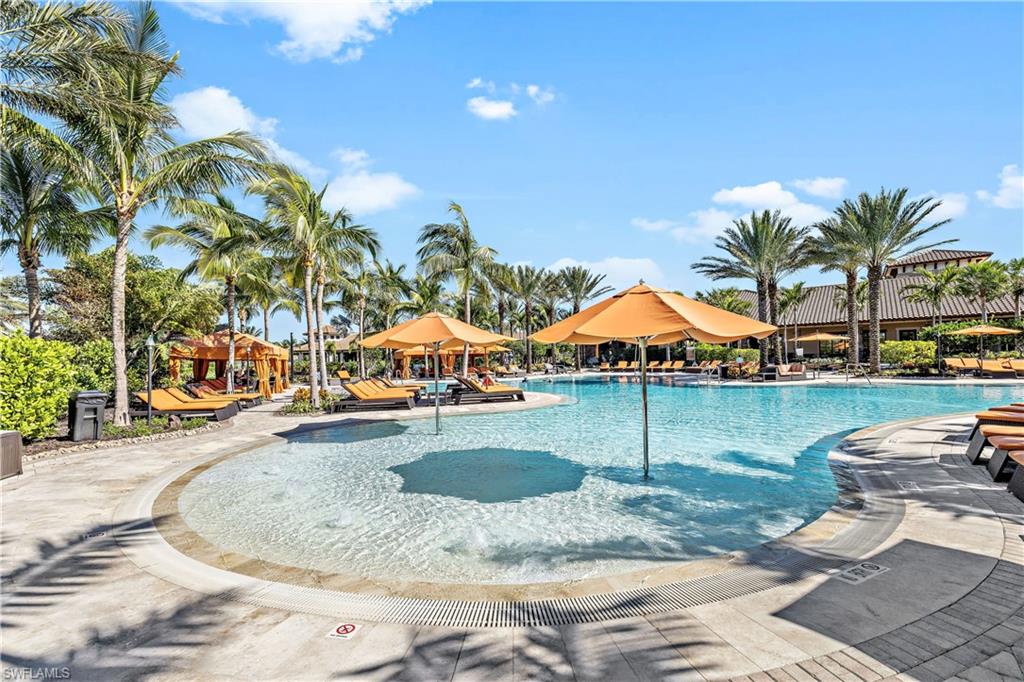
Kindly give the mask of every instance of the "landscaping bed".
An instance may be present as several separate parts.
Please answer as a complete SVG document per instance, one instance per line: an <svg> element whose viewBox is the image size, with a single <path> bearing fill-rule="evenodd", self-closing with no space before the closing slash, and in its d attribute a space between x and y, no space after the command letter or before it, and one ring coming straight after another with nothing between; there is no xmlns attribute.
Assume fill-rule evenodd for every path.
<svg viewBox="0 0 1024 682"><path fill-rule="evenodd" d="M173 438L222 427L219 422L209 422L204 418L172 419L165 416L153 416L152 425L147 424L145 418L135 418L131 427L118 427L107 421L104 425L102 439L76 442L71 440L65 420L59 423L54 436L30 442L24 445L24 456L28 458L58 454L67 452L100 448ZM112 410L107 409L106 414L108 418L112 416Z"/></svg>

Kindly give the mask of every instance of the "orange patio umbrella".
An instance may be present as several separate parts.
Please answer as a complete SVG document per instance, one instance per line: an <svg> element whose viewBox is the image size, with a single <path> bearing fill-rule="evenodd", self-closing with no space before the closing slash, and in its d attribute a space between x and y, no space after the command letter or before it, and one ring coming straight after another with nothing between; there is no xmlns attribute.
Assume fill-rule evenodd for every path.
<svg viewBox="0 0 1024 682"><path fill-rule="evenodd" d="M985 324L983 324L955 331L948 333L952 335L975 336L979 337L979 367L984 355L984 336L989 335L1014 335L1022 332L1019 330Z"/></svg>
<svg viewBox="0 0 1024 682"><path fill-rule="evenodd" d="M646 285L641 279L640 283L532 335L532 339L544 343L596 344L614 340L637 343L640 349L641 386L643 414L643 444L644 478L648 477L649 466L648 445L647 366L647 347L687 339L711 343L726 343L750 337L763 338L775 332L778 328L741 315L728 312L675 293Z"/></svg>
<svg viewBox="0 0 1024 682"><path fill-rule="evenodd" d="M443 344L454 341L473 346L492 346L513 338L483 330L444 314L432 312L373 335L359 342L365 347L372 348L381 347L399 349L407 349L419 346L432 346L434 359L434 377L435 419L436 433L441 433L440 418L438 377L440 369L439 364L439 352Z"/></svg>

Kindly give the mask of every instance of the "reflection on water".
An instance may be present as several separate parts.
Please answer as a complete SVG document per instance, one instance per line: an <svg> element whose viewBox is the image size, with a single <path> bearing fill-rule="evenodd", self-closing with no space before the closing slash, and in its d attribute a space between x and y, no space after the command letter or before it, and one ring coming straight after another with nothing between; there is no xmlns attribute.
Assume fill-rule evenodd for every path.
<svg viewBox="0 0 1024 682"><path fill-rule="evenodd" d="M578 490L587 472L586 467L546 451L534 451L488 448L469 450L437 451L428 453L414 461L393 466L388 469L402 477L401 493L440 495L483 503L514 502L555 493Z"/></svg>

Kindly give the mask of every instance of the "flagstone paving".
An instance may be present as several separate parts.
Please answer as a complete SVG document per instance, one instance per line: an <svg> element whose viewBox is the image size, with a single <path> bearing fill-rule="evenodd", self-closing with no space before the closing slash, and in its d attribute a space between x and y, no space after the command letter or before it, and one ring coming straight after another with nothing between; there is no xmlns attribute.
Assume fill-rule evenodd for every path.
<svg viewBox="0 0 1024 682"><path fill-rule="evenodd" d="M399 679L432 680L516 679L643 680L655 679L844 680L909 679L1024 680L1024 506L962 455L969 418L949 417L884 427L856 434L837 455L850 463L864 487L865 503L856 522L829 544L793 543L793 547L846 566L866 559L885 569L851 584L834 572L811 570L754 593L686 608L587 623L499 628L467 628L363 622L348 640L327 636L343 621L339 617L247 603L243 594L197 592L157 577L125 555L154 542L151 518L115 519L115 510L129 495L170 468L229 449L242 448L300 424L339 423L348 417L285 419L267 413L271 405L241 414L228 428L183 439L80 453L27 463L25 475L2 482L2 595L0 619L4 680L66 670L71 679ZM867 555L851 555L861 528L877 534L886 531ZM466 406L463 411L516 407ZM395 415L367 413L359 418L391 418Z"/></svg>

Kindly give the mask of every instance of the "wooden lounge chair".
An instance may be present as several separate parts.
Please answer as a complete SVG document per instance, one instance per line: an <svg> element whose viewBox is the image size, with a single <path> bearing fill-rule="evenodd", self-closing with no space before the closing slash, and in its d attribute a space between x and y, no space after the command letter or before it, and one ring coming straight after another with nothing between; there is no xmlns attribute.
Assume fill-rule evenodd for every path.
<svg viewBox="0 0 1024 682"><path fill-rule="evenodd" d="M947 370L959 377L966 374L970 374L974 369L967 366L963 358L944 358L943 363Z"/></svg>
<svg viewBox="0 0 1024 682"><path fill-rule="evenodd" d="M384 384L385 387L390 388L398 388L426 390L430 384L424 383L409 382L398 384L389 378L385 377L379 377L378 381Z"/></svg>
<svg viewBox="0 0 1024 682"><path fill-rule="evenodd" d="M722 361L718 360L713 360L700 370L700 375L711 377L719 372L719 368L722 364Z"/></svg>
<svg viewBox="0 0 1024 682"><path fill-rule="evenodd" d="M238 414L239 408L234 401L217 407L207 404L186 404L179 401L165 392L161 389L154 389L152 393L152 411L153 415L188 417L203 417L217 421L224 421ZM136 392L135 397L144 404L148 401L146 391ZM147 414L147 410L132 411L132 416L143 416Z"/></svg>
<svg viewBox="0 0 1024 682"><path fill-rule="evenodd" d="M760 362L752 362L740 365L739 370L741 378L754 379L752 378L760 372Z"/></svg>
<svg viewBox="0 0 1024 682"><path fill-rule="evenodd" d="M1017 465L1008 483L1007 490L1024 503L1024 451L1018 450L1009 451L1009 456Z"/></svg>
<svg viewBox="0 0 1024 682"><path fill-rule="evenodd" d="M1017 462L1009 457L1009 451L1024 451L1024 438L1011 436L994 436L989 440L994 449L986 464L989 473L994 481L1006 478L1017 467Z"/></svg>
<svg viewBox="0 0 1024 682"><path fill-rule="evenodd" d="M1016 378L1016 373L1012 368L1004 367L1001 360L983 360L981 364L981 376L987 376L991 378Z"/></svg>
<svg viewBox="0 0 1024 682"><path fill-rule="evenodd" d="M336 375L340 380L343 384L352 380L350 373L346 370L337 370Z"/></svg>
<svg viewBox="0 0 1024 682"><path fill-rule="evenodd" d="M1024 378L1024 359L1008 359L1003 362L1004 366L1013 370L1017 378Z"/></svg>
<svg viewBox="0 0 1024 682"><path fill-rule="evenodd" d="M605 372L610 371L610 364L606 362L602 362L604 363L600 363L598 370L602 372Z"/></svg>
<svg viewBox="0 0 1024 682"><path fill-rule="evenodd" d="M661 361L649 361L646 369L649 372L655 371L661 366Z"/></svg>
<svg viewBox="0 0 1024 682"><path fill-rule="evenodd" d="M178 401L184 404L191 405L205 405L219 407L233 404L239 410L242 406L242 401L235 397L234 394L228 395L219 395L215 397L207 398L196 398L177 388L173 387L163 389L155 389L154 394L158 390Z"/></svg>
<svg viewBox="0 0 1024 682"><path fill-rule="evenodd" d="M967 451L965 453L971 464L977 464L985 447L989 445L989 438L997 436L1007 436L1024 437L1024 425L1009 425L985 424L980 426L974 433L968 445Z"/></svg>
<svg viewBox="0 0 1024 682"><path fill-rule="evenodd" d="M986 410L975 415L977 420L975 425L970 434L970 440L974 439L981 426L989 424L997 425L1020 426L1024 426L1024 413L997 409Z"/></svg>
<svg viewBox="0 0 1024 682"><path fill-rule="evenodd" d="M456 379L460 385L459 390L453 390L452 397L454 404L458 405L465 400L476 401L507 400L518 400L525 401L525 395L522 389L505 385L485 386L473 379L456 376Z"/></svg>
<svg viewBox="0 0 1024 682"><path fill-rule="evenodd" d="M332 403L332 411L339 411L356 408L387 408L394 407L412 409L415 405L415 400L412 392L392 389L386 390L374 390L374 387L366 382L350 382L344 386L350 397Z"/></svg>
<svg viewBox="0 0 1024 682"><path fill-rule="evenodd" d="M191 384L186 386L197 398L204 399L223 399L228 398L240 401L243 407L250 407L261 404L263 398L261 394L256 392L237 392L229 394L217 392L207 386Z"/></svg>
<svg viewBox="0 0 1024 682"><path fill-rule="evenodd" d="M628 368L628 361L618 361L613 369L616 371L626 371Z"/></svg>
<svg viewBox="0 0 1024 682"><path fill-rule="evenodd" d="M683 371L687 373L701 373L710 363L706 360L696 364L685 367Z"/></svg>
<svg viewBox="0 0 1024 682"><path fill-rule="evenodd" d="M639 361L632 361L627 365L626 370L631 372L639 370Z"/></svg>

